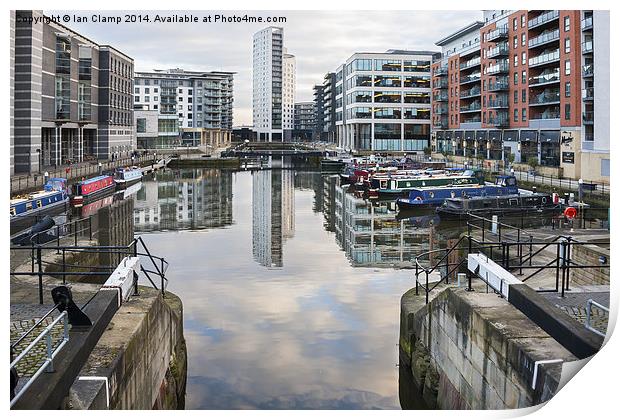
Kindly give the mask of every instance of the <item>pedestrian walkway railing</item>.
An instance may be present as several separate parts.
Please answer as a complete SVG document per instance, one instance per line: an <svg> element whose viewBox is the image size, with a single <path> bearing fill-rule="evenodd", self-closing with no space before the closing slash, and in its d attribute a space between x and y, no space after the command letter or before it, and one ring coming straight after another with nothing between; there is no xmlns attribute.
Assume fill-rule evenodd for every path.
<svg viewBox="0 0 620 420"><path fill-rule="evenodd" d="M169 264L164 258L153 255L148 248L142 238L137 236L127 246L90 246L68 245L33 245L29 247L11 247L11 250L22 251L31 250L30 271L11 271L10 276L36 276L38 280L39 303L43 305L43 277L50 277L62 279L62 284L66 284L69 278L80 278L97 277L105 279L115 270L118 263L126 256L141 257L140 270L148 280L153 287L164 295L167 287L168 281L166 274ZM79 262L81 258L87 262Z"/></svg>
<svg viewBox="0 0 620 420"><path fill-rule="evenodd" d="M18 364L28 357L40 351L40 347L44 346L44 355L42 359L35 354L34 358L37 363L41 363L39 367L15 395L11 395L10 406L12 407L17 401L44 371L50 372L54 372L54 359L69 340L69 332L68 313L64 311L56 318L35 338L26 347L22 352L13 359L10 365L11 373L11 377L17 368ZM38 322L25 334L11 346L11 356L13 356L13 352L22 341L37 327L56 309L58 305L56 305ZM62 324L62 336L54 338L53 334L58 324ZM17 378L17 374L13 377Z"/></svg>
<svg viewBox="0 0 620 420"><path fill-rule="evenodd" d="M596 302L592 299L588 299L586 306L586 313L585 328L595 333L600 336L605 337L605 333L600 331L592 326L591 317L592 319L592 306L594 306L608 313L609 313L609 308L602 305Z"/></svg>
<svg viewBox="0 0 620 420"><path fill-rule="evenodd" d="M414 258L416 296L423 290L429 303L429 294L442 283L448 284L459 272L468 274L468 289L471 289L472 274L466 269L467 255L474 253L484 253L506 270L519 275L521 281L525 282L546 270L554 270L555 286L549 289L538 289L539 292L558 292L563 297L570 288L571 272L575 270L609 269L610 265L606 259L598 264L590 264L579 262L572 255L576 246L596 246L609 247L609 239L602 240L580 241L571 236L559 235L546 239L536 239L535 235L517 227L472 215L468 223L468 230L451 247L424 252ZM497 224L497 230L487 230L484 226L491 226ZM434 272L437 282L430 282Z"/></svg>

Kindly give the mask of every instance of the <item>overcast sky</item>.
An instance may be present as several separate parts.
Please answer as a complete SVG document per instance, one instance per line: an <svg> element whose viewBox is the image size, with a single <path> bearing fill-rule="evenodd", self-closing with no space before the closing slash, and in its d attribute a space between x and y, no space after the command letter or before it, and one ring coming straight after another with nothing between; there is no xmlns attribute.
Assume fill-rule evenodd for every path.
<svg viewBox="0 0 620 420"><path fill-rule="evenodd" d="M284 45L297 59L297 101L312 101L312 86L321 82L325 73L334 70L355 52L383 52L388 49L405 49L438 50L434 42L476 20L482 20L482 11L464 11L309 11L275 11L271 12L217 11L192 12L199 17L218 14L244 16L285 16L287 22L273 25L285 27ZM140 11L135 13L148 14L152 23L92 23L92 14L121 17L130 12L99 11L89 12L45 11L46 15L64 14L86 16L89 23L67 23L66 25L100 44L110 44L134 58L136 72L156 69L182 68L187 70L208 71L216 70L236 72L234 83L234 125L252 124L252 34L271 24L260 23L153 23L155 15L187 14L191 12Z"/></svg>

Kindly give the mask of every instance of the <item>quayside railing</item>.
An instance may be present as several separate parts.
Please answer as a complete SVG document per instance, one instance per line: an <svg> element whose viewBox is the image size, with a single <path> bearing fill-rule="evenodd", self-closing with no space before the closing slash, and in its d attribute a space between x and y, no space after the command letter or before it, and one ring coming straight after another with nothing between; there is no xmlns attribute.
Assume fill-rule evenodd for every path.
<svg viewBox="0 0 620 420"><path fill-rule="evenodd" d="M570 278L571 270L579 269L610 268L609 262L605 261L597 265L580 263L572 257L575 246L609 246L609 239L601 240L582 241L566 235L557 235L545 240L536 239L533 232L493 220L471 215L467 223L467 233L462 236L451 246L445 248L427 251L416 256L414 260L416 295L423 291L428 305L430 293L441 284L449 284L451 279L459 272L467 274L467 287L471 290L472 275L467 269L467 255L476 252L483 252L509 272L518 272L523 276L526 269L529 273L519 280L525 282L545 270L555 270L555 287L550 289L541 289L537 292L559 292L563 298L566 290L570 290ZM541 260L546 249L551 257L546 261L535 261L535 257ZM475 237L475 232L479 232L480 238ZM435 273L435 281L430 280Z"/></svg>
<svg viewBox="0 0 620 420"><path fill-rule="evenodd" d="M29 247L19 246L10 246L12 251L30 252L30 262L28 271L11 271L10 275L15 277L24 276L36 276L38 280L39 303L43 305L43 277L51 277L62 279L62 285L66 284L68 276L91 277L109 276L115 269L118 263L126 256L140 257L140 270L145 276L153 287L164 295L168 282L166 274L169 264L163 257L152 255L141 236L137 236L128 245L120 246L91 246L69 245L45 245L33 244ZM95 264L79 263L75 262L76 256L80 255L84 257L95 256L99 263ZM100 264L102 256L104 260L108 264ZM25 263L20 266L22 270L27 265ZM55 257L58 260L48 260Z"/></svg>

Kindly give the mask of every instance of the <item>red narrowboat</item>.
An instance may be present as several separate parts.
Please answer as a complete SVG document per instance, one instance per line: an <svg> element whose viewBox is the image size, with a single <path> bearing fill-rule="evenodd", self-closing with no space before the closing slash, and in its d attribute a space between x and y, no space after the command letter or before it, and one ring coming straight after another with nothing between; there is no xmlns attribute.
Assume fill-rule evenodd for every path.
<svg viewBox="0 0 620 420"><path fill-rule="evenodd" d="M71 197L71 204L75 206L80 206L93 197L100 197L115 190L115 184L113 176L107 175L102 175L86 180L85 180L73 185L73 193Z"/></svg>

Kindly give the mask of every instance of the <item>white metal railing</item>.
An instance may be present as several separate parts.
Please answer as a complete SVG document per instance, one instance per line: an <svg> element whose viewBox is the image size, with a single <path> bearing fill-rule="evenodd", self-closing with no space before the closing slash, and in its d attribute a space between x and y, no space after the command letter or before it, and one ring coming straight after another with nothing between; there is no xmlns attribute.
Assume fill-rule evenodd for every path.
<svg viewBox="0 0 620 420"><path fill-rule="evenodd" d="M53 320L22 352L11 362L10 367L12 369L36 347L39 342L45 339L45 348L46 346L45 360L39 368L24 385L10 402L11 408L17 401L40 375L44 371L53 372L53 359L69 340L69 332L68 315L66 311L63 311L60 316ZM52 332L54 327L62 321L63 325L63 334L62 339L55 349L52 340Z"/></svg>
<svg viewBox="0 0 620 420"><path fill-rule="evenodd" d="M585 328L595 333L600 336L605 337L606 334L598 330L591 325L592 305L600 309L609 313L609 308L606 307L596 302L592 299L588 299L586 306L586 315Z"/></svg>

